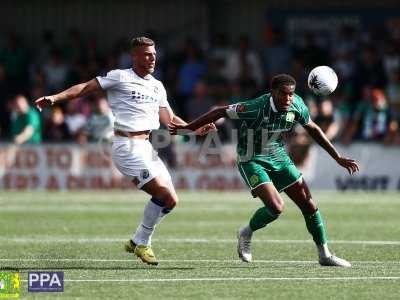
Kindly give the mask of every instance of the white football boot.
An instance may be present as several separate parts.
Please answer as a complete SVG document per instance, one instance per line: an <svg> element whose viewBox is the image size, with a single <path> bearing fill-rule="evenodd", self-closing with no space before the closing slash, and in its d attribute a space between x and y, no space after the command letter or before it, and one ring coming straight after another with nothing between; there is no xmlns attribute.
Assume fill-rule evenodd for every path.
<svg viewBox="0 0 400 300"><path fill-rule="evenodd" d="M243 229L239 229L237 233L238 242L237 249L238 254L240 259L244 262L248 263L252 261L251 246L251 235L249 235L243 234Z"/></svg>
<svg viewBox="0 0 400 300"><path fill-rule="evenodd" d="M327 266L346 267L351 267L351 263L334 255L329 255L331 256L322 256L319 258L319 262L321 266Z"/></svg>

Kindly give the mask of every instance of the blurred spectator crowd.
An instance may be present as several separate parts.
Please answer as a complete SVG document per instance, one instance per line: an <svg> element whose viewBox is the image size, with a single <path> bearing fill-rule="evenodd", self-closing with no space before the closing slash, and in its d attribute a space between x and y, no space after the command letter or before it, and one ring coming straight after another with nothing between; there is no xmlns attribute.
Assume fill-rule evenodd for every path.
<svg viewBox="0 0 400 300"><path fill-rule="evenodd" d="M348 144L354 141L377 141L391 145L400 145L400 28L372 28L363 32L347 26L339 27L328 42L316 33L306 32L294 42L286 40L284 31L267 25L259 41L251 41L246 35L234 40L225 34L216 34L207 42L189 38L171 46L166 39L153 32L146 34L156 41L157 61L156 78L162 80L168 92L170 104L178 115L189 121L197 117L216 105L222 105L258 96L268 91L270 78L279 73L288 73L294 76L298 82L296 91L307 103L313 120L323 129L331 140ZM117 40L111 49L104 50L99 48L95 40L86 37L77 30L71 30L65 42L58 41L51 31L46 31L36 45L25 45L23 36L11 34L0 36L0 135L1 141L12 141L17 144L47 142L72 142L84 143L95 141L110 133L113 119L104 94L98 94L70 101L50 108L39 114L32 104L36 98L58 92L74 84L86 81L115 68L130 68L132 64L127 39ZM311 94L306 85L308 73L316 65L330 65L339 75L339 87L330 97L321 98ZM308 145L310 141L301 128L297 128L288 138L291 145ZM229 120L223 120L218 123L220 139L224 142L230 142L232 125Z"/></svg>

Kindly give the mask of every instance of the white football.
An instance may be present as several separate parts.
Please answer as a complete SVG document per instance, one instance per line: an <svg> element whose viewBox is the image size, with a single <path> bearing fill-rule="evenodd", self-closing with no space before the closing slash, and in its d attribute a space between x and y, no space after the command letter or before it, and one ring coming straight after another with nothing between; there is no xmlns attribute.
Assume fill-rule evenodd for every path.
<svg viewBox="0 0 400 300"><path fill-rule="evenodd" d="M316 94L325 96L331 94L336 88L338 84L338 78L334 70L327 66L318 66L311 70L308 77L308 87Z"/></svg>

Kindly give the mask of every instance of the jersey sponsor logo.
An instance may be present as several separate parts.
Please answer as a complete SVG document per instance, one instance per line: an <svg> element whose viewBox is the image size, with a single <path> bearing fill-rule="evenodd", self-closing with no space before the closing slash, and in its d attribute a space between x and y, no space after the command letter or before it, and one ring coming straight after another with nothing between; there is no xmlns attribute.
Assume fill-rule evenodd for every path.
<svg viewBox="0 0 400 300"><path fill-rule="evenodd" d="M237 112L241 113L246 111L246 109L245 105L240 104L236 106L236 112Z"/></svg>
<svg viewBox="0 0 400 300"><path fill-rule="evenodd" d="M286 121L289 122L293 122L295 118L295 114L292 112L288 112L286 115Z"/></svg>
<svg viewBox="0 0 400 300"><path fill-rule="evenodd" d="M148 95L145 95L137 91L132 91L132 99L137 103L153 103L157 102L157 99Z"/></svg>

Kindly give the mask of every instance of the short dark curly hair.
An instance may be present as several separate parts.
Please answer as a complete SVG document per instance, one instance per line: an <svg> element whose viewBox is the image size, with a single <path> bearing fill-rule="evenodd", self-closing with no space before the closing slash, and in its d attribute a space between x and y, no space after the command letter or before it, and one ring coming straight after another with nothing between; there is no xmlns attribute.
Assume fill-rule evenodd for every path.
<svg viewBox="0 0 400 300"><path fill-rule="evenodd" d="M143 37L136 37L132 38L130 43L131 49L134 49L135 47L144 46L154 46L155 44L155 43L152 39L145 37L141 36Z"/></svg>
<svg viewBox="0 0 400 300"><path fill-rule="evenodd" d="M276 90L285 85L296 85L296 80L291 75L285 74L278 74L271 79L271 81L270 85L272 90Z"/></svg>

